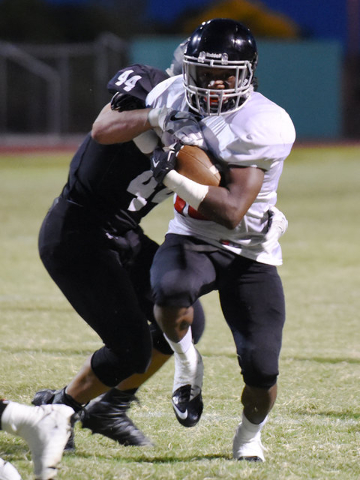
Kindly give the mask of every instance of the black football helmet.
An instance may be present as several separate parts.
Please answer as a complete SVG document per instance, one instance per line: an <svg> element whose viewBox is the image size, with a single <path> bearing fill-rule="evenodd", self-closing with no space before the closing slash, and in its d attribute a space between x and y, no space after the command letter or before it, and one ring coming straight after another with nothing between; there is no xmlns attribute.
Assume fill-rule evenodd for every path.
<svg viewBox="0 0 360 480"><path fill-rule="evenodd" d="M217 18L202 23L190 37L184 53L183 67L183 76L187 102L191 109L204 116L217 115L234 112L240 109L250 94L258 57L256 42L249 29L237 21L230 19ZM213 88L217 79L223 82L223 89Z"/></svg>

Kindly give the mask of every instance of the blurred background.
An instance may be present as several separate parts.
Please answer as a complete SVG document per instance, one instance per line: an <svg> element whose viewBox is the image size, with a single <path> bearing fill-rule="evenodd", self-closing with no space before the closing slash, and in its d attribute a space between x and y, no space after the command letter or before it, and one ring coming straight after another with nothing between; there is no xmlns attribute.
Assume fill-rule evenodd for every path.
<svg viewBox="0 0 360 480"><path fill-rule="evenodd" d="M171 62L173 49L183 40L204 20L217 17L225 17L239 20L251 29L258 43L259 57L258 75L260 91L288 111L296 126L298 140L351 140L360 138L360 0L113 0L0 0L0 139L2 144L14 135L30 135L39 134L60 138L87 132L100 109L111 98L105 86L119 69L129 64L139 62L165 69Z"/></svg>

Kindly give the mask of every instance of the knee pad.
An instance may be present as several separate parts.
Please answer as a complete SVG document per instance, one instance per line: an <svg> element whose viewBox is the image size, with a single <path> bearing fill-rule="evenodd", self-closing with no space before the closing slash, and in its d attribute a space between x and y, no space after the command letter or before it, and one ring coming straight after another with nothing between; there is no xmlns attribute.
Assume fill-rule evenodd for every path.
<svg viewBox="0 0 360 480"><path fill-rule="evenodd" d="M259 388L268 389L270 388L277 383L277 375L269 376L244 375L243 373L244 383L247 385L255 388Z"/></svg>
<svg viewBox="0 0 360 480"><path fill-rule="evenodd" d="M277 383L278 372L277 368L273 373L266 368L258 368L253 365L247 365L244 363L239 361L239 364L242 369L242 373L245 384L251 386L251 387L268 389Z"/></svg>
<svg viewBox="0 0 360 480"><path fill-rule="evenodd" d="M91 362L91 367L94 373L102 383L109 387L114 387L123 380L135 373L144 373L147 369L151 360L151 343L148 352L141 351L131 352L126 350L120 354L111 350L105 346L98 350L92 355Z"/></svg>

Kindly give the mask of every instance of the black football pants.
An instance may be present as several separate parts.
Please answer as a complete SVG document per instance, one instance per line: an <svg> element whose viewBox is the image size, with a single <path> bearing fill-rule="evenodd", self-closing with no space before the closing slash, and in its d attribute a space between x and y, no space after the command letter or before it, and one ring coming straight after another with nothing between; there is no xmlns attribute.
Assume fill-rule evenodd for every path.
<svg viewBox="0 0 360 480"><path fill-rule="evenodd" d="M39 251L41 259L47 271L76 311L100 336L105 346L93 354L92 361L93 371L103 383L112 387L132 374L146 371L151 358L153 344L158 350L168 354L172 353L153 317L149 273L151 264L158 245L144 234L140 228L123 237L111 237L101 229L93 228L84 214L84 209L61 198L54 203L43 222L39 236ZM198 302L195 308L197 320L194 327L194 342L198 341L204 329L204 314L201 306ZM150 331L148 320L152 322Z"/></svg>
<svg viewBox="0 0 360 480"><path fill-rule="evenodd" d="M282 283L275 267L254 261L225 250L219 249L192 237L172 234L168 234L164 242L157 251L151 270L151 281L155 303L160 306L187 307L191 305L202 295L216 289L219 293L221 307L226 321L230 328L235 342L239 363L245 383L250 386L262 388L269 388L276 383L278 372L278 362L282 338L282 331L285 319L285 307Z"/></svg>

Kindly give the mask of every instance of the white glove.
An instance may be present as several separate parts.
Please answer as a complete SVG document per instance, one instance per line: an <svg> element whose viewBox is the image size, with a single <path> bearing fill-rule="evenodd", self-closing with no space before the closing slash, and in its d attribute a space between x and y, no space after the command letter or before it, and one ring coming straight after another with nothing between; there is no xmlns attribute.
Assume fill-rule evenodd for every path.
<svg viewBox="0 0 360 480"><path fill-rule="evenodd" d="M274 206L269 208L269 227L268 231L265 236L262 245L263 249L268 253L271 253L276 246L280 237L285 233L288 227L288 222L284 214L278 209Z"/></svg>
<svg viewBox="0 0 360 480"><path fill-rule="evenodd" d="M188 145L195 145L203 148L205 147L205 143L200 125L196 116L189 112L182 112L163 106L165 107L153 109L149 112L148 118L149 122L153 128L159 128L164 132L174 135L175 138L182 143Z"/></svg>

